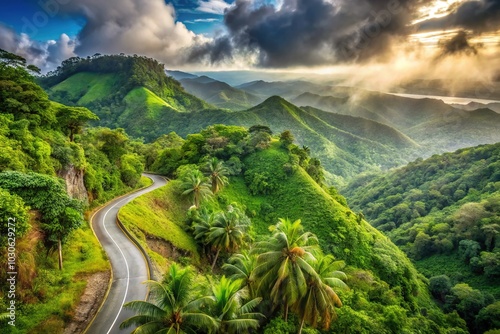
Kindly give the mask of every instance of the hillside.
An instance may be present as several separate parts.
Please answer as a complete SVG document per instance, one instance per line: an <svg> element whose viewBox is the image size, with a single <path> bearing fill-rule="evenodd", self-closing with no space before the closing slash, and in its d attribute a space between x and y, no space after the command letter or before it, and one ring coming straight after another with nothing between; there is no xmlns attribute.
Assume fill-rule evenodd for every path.
<svg viewBox="0 0 500 334"><path fill-rule="evenodd" d="M226 83L209 78L205 76L190 78L185 78L179 80L183 87L190 93L220 108L224 108L234 110L243 110L249 108L262 102L263 99L244 91L232 87Z"/></svg>
<svg viewBox="0 0 500 334"><path fill-rule="evenodd" d="M478 330L473 317L494 298L500 298L500 290L497 282L500 275L500 257L498 237L500 233L499 205L500 201L500 143L458 150L453 153L434 156L424 161L418 160L404 167L380 176L367 175L356 180L343 192L352 206L357 210L362 210L366 218L374 226L383 231L415 261L418 268L429 278L444 275L450 286L464 282L483 293L483 301L479 300L474 309L467 310L461 309L444 297L451 292L448 290L436 295L446 308L451 309L455 308L463 315L467 312L472 313L465 316L471 329Z"/></svg>
<svg viewBox="0 0 500 334"><path fill-rule="evenodd" d="M247 243L265 241L270 232L275 228L279 218L288 218L291 222L300 219L304 230L315 234L324 253L334 255L336 259L345 261L348 290L336 290L345 306L335 309L339 319L332 324L332 330L362 333L387 333L419 330L423 332L454 330L461 331L461 320L452 315L443 315L431 301L425 284L404 254L382 234L372 227L359 215L350 210L334 188L327 188L313 180L320 165L304 150L284 139L272 138L265 127L255 127L249 130L240 127L219 125L205 129L200 133L189 135L185 141L159 151L155 165L164 173L177 175L177 179L170 181L165 190L157 191L144 199L142 207L153 206L155 212L164 212L168 219L154 227L143 221L145 215L135 202L126 206L127 220L135 222L138 235L142 236L163 272L168 272L166 263L172 263L172 258L161 251L154 251L146 236L156 235L167 248L182 240L184 244L197 243L201 261L174 256L180 263L194 265L200 273L196 280L206 282L206 275L213 286L217 284L223 274L228 274L224 268L232 254L246 254ZM215 234L215 227L229 215L233 221L249 221L248 233L238 246L226 248L210 244L210 240L199 237L207 230ZM198 201L186 191L196 184L199 190L213 182L206 169L214 160L225 167L218 170L218 177L230 177L214 195L207 193ZM282 313L270 310L268 296L263 292L264 303L256 311L265 313L267 319L263 321L266 333L278 331L274 322L279 321L285 326ZM192 236L188 239L161 232L174 221ZM289 319L290 332L296 332L297 324ZM396 315L391 324L387 321L388 314ZM199 171L205 171L206 179ZM423 312L432 316L424 317ZM231 231L238 229L237 224Z"/></svg>
<svg viewBox="0 0 500 334"><path fill-rule="evenodd" d="M388 146L401 149L416 148L419 146L415 141L399 131L387 125L369 119L334 113L326 112L322 110L309 107L303 107L302 109L335 127L351 133Z"/></svg>
<svg viewBox="0 0 500 334"><path fill-rule="evenodd" d="M305 145L310 147L324 163L326 170L346 179L361 171L377 165L387 168L396 166L403 161L400 153L396 152L393 146L385 145L366 136L353 128L358 128L359 124L353 127L346 126L340 122L332 121L327 113L321 113L313 110L301 109L279 97L271 97L263 103L242 113L247 116L251 115L258 121L253 124L262 124L270 126L274 132L281 132L285 130L291 130L300 145ZM411 141L406 139L397 142L397 147L405 146L412 147ZM388 159L392 154L394 160Z"/></svg>
<svg viewBox="0 0 500 334"><path fill-rule="evenodd" d="M157 120L168 116L168 112L190 112L211 107L207 103L186 92L178 82L172 78L165 75L163 66L154 60L143 57L121 56L95 56L87 59L81 58L71 58L63 62L59 69L38 80L53 100L70 105L78 105L87 107L101 118L100 126L124 127L132 135L138 137L148 135L148 130ZM140 122L133 126L128 126L128 122Z"/></svg>

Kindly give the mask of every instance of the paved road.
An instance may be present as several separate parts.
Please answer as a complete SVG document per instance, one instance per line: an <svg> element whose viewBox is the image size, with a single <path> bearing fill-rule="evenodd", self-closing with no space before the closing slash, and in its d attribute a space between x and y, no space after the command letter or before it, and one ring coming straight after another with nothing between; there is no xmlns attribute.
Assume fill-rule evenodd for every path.
<svg viewBox="0 0 500 334"><path fill-rule="evenodd" d="M144 174L153 180L153 185L138 192L117 199L101 209L93 216L92 225L97 236L111 262L113 273L113 281L107 298L103 306L86 333L91 334L130 333L132 329L120 330L119 324L134 314L129 310L122 310L122 305L129 301L146 299L147 287L142 282L148 279L148 268L143 255L133 242L126 236L116 223L116 216L120 208L135 198L167 184L165 179L156 175Z"/></svg>

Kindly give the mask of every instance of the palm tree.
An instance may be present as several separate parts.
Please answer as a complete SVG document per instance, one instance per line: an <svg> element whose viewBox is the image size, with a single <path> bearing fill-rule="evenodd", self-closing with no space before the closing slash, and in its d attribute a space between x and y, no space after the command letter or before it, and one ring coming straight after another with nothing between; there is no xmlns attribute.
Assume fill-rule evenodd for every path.
<svg viewBox="0 0 500 334"><path fill-rule="evenodd" d="M192 170L186 177L182 182L181 189L183 190L182 195L192 195L195 207L199 209L200 201L204 199L213 195L208 184L207 180L199 170Z"/></svg>
<svg viewBox="0 0 500 334"><path fill-rule="evenodd" d="M209 297L196 298L193 292L193 276L191 271L187 269L180 269L175 263L171 265L167 278L162 283L155 281L147 281L150 287L153 302L143 301L133 301L128 303L123 307L135 310L138 314L124 321L119 328L127 328L133 325L139 326L131 333L135 334L164 333L172 334L191 333L196 333L200 331L209 332L213 331L217 329L217 320L202 311L210 305L212 299Z"/></svg>
<svg viewBox="0 0 500 334"><path fill-rule="evenodd" d="M230 275L229 278L233 280L242 280L242 286L248 289L249 294L250 298L256 297L255 284L256 283L253 279L252 275L257 263L257 254L250 254L248 251L244 250L240 253L234 254L222 267L223 270Z"/></svg>
<svg viewBox="0 0 500 334"><path fill-rule="evenodd" d="M200 209L202 210L190 209L190 212L194 212L193 216L193 221L191 226L194 238L197 240L203 251L205 255L208 255L210 251L210 244L207 237L212 226L216 215L210 212L205 208Z"/></svg>
<svg viewBox="0 0 500 334"><path fill-rule="evenodd" d="M341 301L333 288L346 288L347 286L342 280L347 278L344 272L337 270L344 266L343 261L336 261L332 255L327 255L315 262L313 266L318 276L309 278L307 284L307 292L298 302L294 307L299 315L301 322L299 330L299 334L301 333L305 322L316 328L320 319L324 330L329 329L332 319L336 318L335 307L343 306Z"/></svg>
<svg viewBox="0 0 500 334"><path fill-rule="evenodd" d="M224 187L224 186L228 184L228 179L226 175L229 173L228 169L223 165L222 161L220 161L214 157L208 161L205 168L205 174L209 177L211 185L211 189L214 195Z"/></svg>
<svg viewBox="0 0 500 334"><path fill-rule="evenodd" d="M300 219L292 223L289 219L284 219L280 218L278 223L275 227L272 237L267 240L257 243L255 249L258 254L257 265L253 274L253 280L258 282L258 289L262 295L265 292L269 291L270 298L274 305L284 305L285 321L287 320L289 306L293 305L302 297L307 293L307 281L308 277L316 278L317 274L310 263L316 261L315 256L319 249L317 245L318 241L314 235L308 232L304 232Z"/></svg>
<svg viewBox="0 0 500 334"><path fill-rule="evenodd" d="M217 250L215 257L212 264L212 269L214 268L221 250L223 250L230 253L235 251L243 245L246 237L245 233L249 225L249 219L241 210L233 208L230 205L227 212L221 212L216 215L213 224L210 229L207 236L207 241L212 247L212 248Z"/></svg>
<svg viewBox="0 0 500 334"><path fill-rule="evenodd" d="M255 298L248 301L244 302L248 294L246 289L241 289L242 281L229 279L223 276L218 284L212 287L213 299L214 303L212 307L213 313L217 319L219 324L218 333L230 334L246 332L250 329L256 329L259 325L259 320L264 318L263 314L256 312L252 312L255 307L261 302L262 298Z"/></svg>

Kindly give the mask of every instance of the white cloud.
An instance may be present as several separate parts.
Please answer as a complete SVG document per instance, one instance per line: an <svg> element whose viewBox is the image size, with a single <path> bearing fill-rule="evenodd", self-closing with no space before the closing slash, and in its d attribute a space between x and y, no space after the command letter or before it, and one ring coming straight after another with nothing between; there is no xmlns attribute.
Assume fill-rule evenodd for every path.
<svg viewBox="0 0 500 334"><path fill-rule="evenodd" d="M199 5L196 10L202 12L214 14L223 15L226 8L227 9L231 5L222 0L210 0L206 1L202 0L199 0L198 5L199 3Z"/></svg>
<svg viewBox="0 0 500 334"><path fill-rule="evenodd" d="M75 46L75 41L69 38L66 34L62 34L58 40L51 40L44 42L40 42L30 39L28 35L24 34L17 34L16 32L9 28L0 24L0 48L19 55L26 58L28 64L32 64L42 69L44 72L52 69L59 65L62 61L70 57L75 56L74 50Z"/></svg>
<svg viewBox="0 0 500 334"><path fill-rule="evenodd" d="M97 52L102 53L115 53L140 54L155 58L170 66L182 63L184 55L183 49L193 46L202 38L196 35L180 22L176 22L175 11L174 7L161 0L84 0L80 1L73 1L62 7L62 10L71 14L84 15L86 23L77 38L76 53L81 56L91 55Z"/></svg>

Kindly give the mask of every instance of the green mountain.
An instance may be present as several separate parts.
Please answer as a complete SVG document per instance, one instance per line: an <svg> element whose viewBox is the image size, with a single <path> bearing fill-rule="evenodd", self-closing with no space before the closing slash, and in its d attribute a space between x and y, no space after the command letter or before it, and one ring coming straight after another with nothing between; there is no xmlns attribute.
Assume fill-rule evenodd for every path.
<svg viewBox="0 0 500 334"><path fill-rule="evenodd" d="M323 120L329 124L338 128L356 135L388 146L400 149L416 148L420 145L413 140L399 131L385 124L364 118L328 112L310 107L303 107L302 109L315 116Z"/></svg>
<svg viewBox="0 0 500 334"><path fill-rule="evenodd" d="M190 93L220 108L224 108L234 110L243 110L249 108L262 102L263 99L242 90L237 89L223 82L215 80L205 76L199 76L201 77L189 78L185 78L179 80L183 87Z"/></svg>
<svg viewBox="0 0 500 334"><path fill-rule="evenodd" d="M71 58L63 62L61 68L38 80L48 93L50 98L56 101L70 105L78 105L87 107L96 113L101 120L99 125L126 128L130 134L137 137L146 136L154 131L150 129L155 127L158 118L168 117L168 112L180 113L205 109L211 107L207 103L187 93L177 81L165 75L163 66L156 61L145 57L131 56L102 56L98 55L90 58Z"/></svg>
<svg viewBox="0 0 500 334"><path fill-rule="evenodd" d="M498 284L500 272L500 144L484 145L435 156L423 161L418 159L407 166L382 175L367 175L354 181L343 192L352 207L363 212L368 221L374 226L383 231L416 262L417 268L433 281L444 283L449 288L440 290L436 287L434 294L447 310L456 309L467 322L472 332L480 332L481 325L474 317L479 314L481 309L500 297L500 288ZM472 287L479 299L472 302L474 306L459 306L460 302L453 297L451 286L465 282ZM491 112L485 111L487 117Z"/></svg>
<svg viewBox="0 0 500 334"><path fill-rule="evenodd" d="M309 146L323 162L327 171L339 176L347 178L364 170L379 166L387 168L396 166L403 161L400 153L395 150L394 146L390 146L375 140L374 136L366 135L360 131L361 124L352 126L350 122L338 122L330 114L311 109L301 109L279 97L271 97L263 103L242 113L246 117L251 119L250 123L267 125L275 132L281 132L285 130L291 130L299 144ZM399 141L391 142L398 147L411 147L415 144L402 136ZM348 121L357 121L352 118Z"/></svg>

